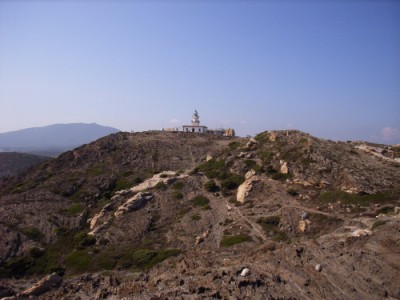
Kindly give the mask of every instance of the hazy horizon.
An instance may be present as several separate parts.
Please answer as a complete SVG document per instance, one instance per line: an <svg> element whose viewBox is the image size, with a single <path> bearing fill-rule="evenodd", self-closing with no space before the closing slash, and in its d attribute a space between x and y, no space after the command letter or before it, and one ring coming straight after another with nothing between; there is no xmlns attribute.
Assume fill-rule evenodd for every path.
<svg viewBox="0 0 400 300"><path fill-rule="evenodd" d="M400 143L400 2L392 1L265 1L166 2L150 1L0 1L0 132L8 132L26 128L69 123L95 123L127 131L155 130L188 124L195 109L199 112L201 124L212 128L232 126L240 136L253 135L265 130L284 129L297 129L322 138L337 140L361 140L389 144Z"/></svg>

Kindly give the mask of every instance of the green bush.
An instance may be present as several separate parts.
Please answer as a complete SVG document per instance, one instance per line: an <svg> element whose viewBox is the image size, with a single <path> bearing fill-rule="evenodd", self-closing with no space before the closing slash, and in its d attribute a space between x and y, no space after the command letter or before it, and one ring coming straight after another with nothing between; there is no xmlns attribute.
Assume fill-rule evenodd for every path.
<svg viewBox="0 0 400 300"><path fill-rule="evenodd" d="M394 212L394 207L388 206L386 206L381 208L376 212L379 214L389 214Z"/></svg>
<svg viewBox="0 0 400 300"><path fill-rule="evenodd" d="M78 249L82 249L86 247L88 247L95 244L96 243L96 239L94 236L90 235L89 235L85 232L77 232L79 233L75 234L74 239L75 247Z"/></svg>
<svg viewBox="0 0 400 300"><path fill-rule="evenodd" d="M191 216L191 219L194 220L200 220L201 218L202 217L198 214L195 214Z"/></svg>
<svg viewBox="0 0 400 300"><path fill-rule="evenodd" d="M20 231L30 239L34 241L40 241L42 240L44 236L42 232L40 232L40 230L34 227L28 227L20 229L22 230Z"/></svg>
<svg viewBox="0 0 400 300"><path fill-rule="evenodd" d="M246 235L237 235L233 236L223 236L223 237L220 242L220 246L225 247L233 246L233 245L245 242L251 240L250 236Z"/></svg>
<svg viewBox="0 0 400 300"><path fill-rule="evenodd" d="M245 160L245 163L248 169L251 169L257 172L261 172L262 168L261 166L257 164L254 160L248 159L249 160Z"/></svg>
<svg viewBox="0 0 400 300"><path fill-rule="evenodd" d="M277 173L273 173L271 177L272 177L272 179L276 180L285 181L285 180L290 178L292 176L289 174Z"/></svg>
<svg viewBox="0 0 400 300"><path fill-rule="evenodd" d="M214 180L210 179L212 180L207 181L204 185L204 187L207 191L212 192L216 192L220 189L219 188L216 184Z"/></svg>
<svg viewBox="0 0 400 300"><path fill-rule="evenodd" d="M76 272L83 272L87 271L89 266L91 262L91 258L89 254L85 250L81 250L79 251L73 252L68 255L65 262L68 270L69 270L75 273Z"/></svg>
<svg viewBox="0 0 400 300"><path fill-rule="evenodd" d="M85 207L80 203L75 203L73 204L65 210L66 214L71 217L73 217L77 216L82 212L84 211Z"/></svg>
<svg viewBox="0 0 400 300"><path fill-rule="evenodd" d="M173 185L173 189L176 190L182 190L184 186L184 182L180 181L178 181Z"/></svg>
<svg viewBox="0 0 400 300"><path fill-rule="evenodd" d="M244 176L236 174L234 174L232 175L226 179L221 181L221 187L230 190L236 189L236 188L245 181Z"/></svg>
<svg viewBox="0 0 400 300"><path fill-rule="evenodd" d="M125 254L123 258L124 263L124 267L131 267L137 270L146 270L172 256L177 256L182 252L178 249L162 249L157 251L148 249L140 249L130 253Z"/></svg>
<svg viewBox="0 0 400 300"><path fill-rule="evenodd" d="M155 186L156 189L163 190L165 190L169 187L163 182L158 182Z"/></svg>
<svg viewBox="0 0 400 300"><path fill-rule="evenodd" d="M139 184L143 182L144 181L140 178L142 177L137 177L132 181L136 184Z"/></svg>
<svg viewBox="0 0 400 300"><path fill-rule="evenodd" d="M209 203L209 199L206 197L202 195L197 195L199 196L195 196L192 200L192 204L195 206L197 206L206 207Z"/></svg>
<svg viewBox="0 0 400 300"><path fill-rule="evenodd" d="M178 200L183 198L183 194L178 190L173 190L171 195L173 195L171 196L175 199L179 199Z"/></svg>
<svg viewBox="0 0 400 300"><path fill-rule="evenodd" d="M297 196L299 194L298 191L293 188L289 188L288 190L287 188L287 193L292 196Z"/></svg>
<svg viewBox="0 0 400 300"><path fill-rule="evenodd" d="M27 256L22 256L24 257L19 257L13 258L7 261L0 269L0 278L3 277L9 278L15 276L23 276L28 269L33 265L34 261L35 260L31 257Z"/></svg>
<svg viewBox="0 0 400 300"><path fill-rule="evenodd" d="M259 151L258 150L257 155L261 160L264 165L270 164L273 158L274 154L272 152L266 151Z"/></svg>
<svg viewBox="0 0 400 300"><path fill-rule="evenodd" d="M208 178L213 179L215 178L222 179L226 178L226 174L228 173L228 170L225 164L225 160L221 159L212 159L202 164L197 167L197 171L199 171L204 172L204 173Z"/></svg>
<svg viewBox="0 0 400 300"><path fill-rule="evenodd" d="M240 142L236 141L234 141L228 144L229 150L233 150L237 149L240 145Z"/></svg>

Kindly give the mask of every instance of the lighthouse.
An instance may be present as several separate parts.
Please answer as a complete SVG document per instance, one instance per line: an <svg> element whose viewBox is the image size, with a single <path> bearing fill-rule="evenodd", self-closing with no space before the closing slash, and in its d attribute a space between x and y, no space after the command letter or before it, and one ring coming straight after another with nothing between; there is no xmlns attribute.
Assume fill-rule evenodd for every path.
<svg viewBox="0 0 400 300"><path fill-rule="evenodd" d="M207 126L200 126L199 114L198 114L197 110L195 110L192 116L191 125L183 125L183 130L184 132L203 133L207 133Z"/></svg>
<svg viewBox="0 0 400 300"><path fill-rule="evenodd" d="M192 126L199 126L200 122L199 120L199 116L197 111L196 109L192 117Z"/></svg>

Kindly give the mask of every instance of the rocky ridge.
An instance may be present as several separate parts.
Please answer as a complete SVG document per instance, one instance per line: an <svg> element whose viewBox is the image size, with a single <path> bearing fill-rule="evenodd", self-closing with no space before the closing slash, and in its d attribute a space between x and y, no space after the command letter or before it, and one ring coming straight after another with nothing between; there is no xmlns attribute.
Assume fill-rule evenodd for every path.
<svg viewBox="0 0 400 300"><path fill-rule="evenodd" d="M398 235L400 228L400 167L397 161L399 153L382 145L373 145L385 159L363 149L359 143L336 142L319 139L298 131L268 131L251 138L219 138L211 135L162 133L116 134L62 155L59 159L43 165L19 180L3 182L0 213L3 221L0 228L6 239L1 242L2 252L0 295L22 297L29 286L27 280L37 281L42 274L54 272L66 275L60 285L37 296L42 299L64 298L69 299L161 299L165 298L288 299L366 299L399 298L400 242ZM48 215L44 221L41 213Z"/></svg>

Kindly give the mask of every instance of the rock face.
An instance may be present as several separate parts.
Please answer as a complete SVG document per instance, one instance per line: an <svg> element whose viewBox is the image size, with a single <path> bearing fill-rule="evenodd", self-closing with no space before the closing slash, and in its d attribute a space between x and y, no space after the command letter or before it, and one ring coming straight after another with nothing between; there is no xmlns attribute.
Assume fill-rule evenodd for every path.
<svg viewBox="0 0 400 300"><path fill-rule="evenodd" d="M37 296L46 292L53 288L55 288L59 286L62 281L61 277L55 273L52 274L47 276L31 287L23 291L20 295L20 296L25 297L33 296Z"/></svg>
<svg viewBox="0 0 400 300"><path fill-rule="evenodd" d="M246 200L246 198L249 194L253 187L253 185L254 183L259 181L260 180L257 176L255 171L253 170L251 170L247 172L245 176L245 180L239 187L237 193L237 201L241 203L244 203Z"/></svg>

